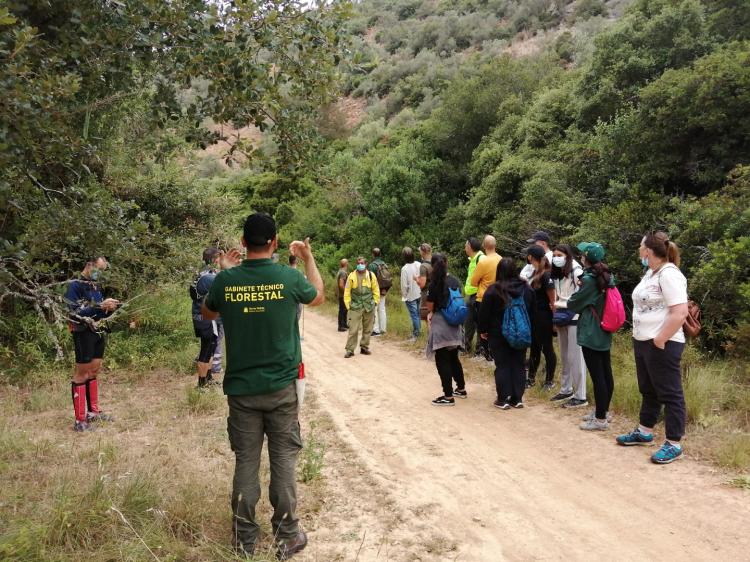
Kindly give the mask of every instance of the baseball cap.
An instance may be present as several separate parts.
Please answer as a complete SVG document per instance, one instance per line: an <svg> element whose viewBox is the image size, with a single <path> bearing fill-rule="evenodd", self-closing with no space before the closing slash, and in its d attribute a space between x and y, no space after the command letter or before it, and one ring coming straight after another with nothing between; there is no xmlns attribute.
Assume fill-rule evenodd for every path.
<svg viewBox="0 0 750 562"><path fill-rule="evenodd" d="M274 220L267 213L253 213L246 218L243 229L243 234L246 244L250 246L265 246L271 243L276 234L276 225Z"/></svg>
<svg viewBox="0 0 750 562"><path fill-rule="evenodd" d="M605 249L601 244L594 242L582 242L577 245L578 249L587 260L591 263L597 263L603 260L605 256Z"/></svg>
<svg viewBox="0 0 750 562"><path fill-rule="evenodd" d="M549 234L544 231L537 231L532 234L531 238L527 240L527 243L532 244L538 241L544 241L548 243L550 242L550 238Z"/></svg>
<svg viewBox="0 0 750 562"><path fill-rule="evenodd" d="M529 255L538 260L540 260L545 256L545 252L543 248L537 245L534 245L526 249L526 255Z"/></svg>

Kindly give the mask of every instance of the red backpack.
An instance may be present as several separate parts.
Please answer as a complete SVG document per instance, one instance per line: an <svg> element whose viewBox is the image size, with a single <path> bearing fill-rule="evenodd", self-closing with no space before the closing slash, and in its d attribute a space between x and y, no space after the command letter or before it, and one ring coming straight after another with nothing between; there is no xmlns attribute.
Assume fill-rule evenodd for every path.
<svg viewBox="0 0 750 562"><path fill-rule="evenodd" d="M624 304L620 293L617 287L607 287L605 295L605 301L601 320L592 304L592 311L597 320L599 320L602 330L611 333L617 332L624 323L626 318L625 313Z"/></svg>

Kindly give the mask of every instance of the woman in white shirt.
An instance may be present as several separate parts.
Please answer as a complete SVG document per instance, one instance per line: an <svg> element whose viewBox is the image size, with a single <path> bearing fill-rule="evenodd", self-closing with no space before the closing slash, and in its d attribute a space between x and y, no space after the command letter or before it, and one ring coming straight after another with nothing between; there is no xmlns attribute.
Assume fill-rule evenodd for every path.
<svg viewBox="0 0 750 562"><path fill-rule="evenodd" d="M578 315L567 309L567 302L571 295L578 290L578 281L584 270L573 257L573 250L569 245L559 244L554 249L552 260L551 277L553 281L556 295L555 310L553 321L558 337L562 367L560 392L551 398L552 402L563 403L563 407L568 408L584 407L588 404L586 397L586 371L581 347L577 343L577 325Z"/></svg>
<svg viewBox="0 0 750 562"><path fill-rule="evenodd" d="M684 435L686 420L686 410L681 378L680 360L685 344L685 337L682 327L688 313L687 281L679 269L680 257L678 248L664 232L651 232L642 239L639 251L642 264L647 268L645 275L632 293L633 303L633 343L638 383L642 398L639 425L631 432L617 437L617 442L622 445L640 445L653 443L653 430L663 405L664 413L666 442L651 458L654 463L665 464L672 462L682 455L681 439Z"/></svg>

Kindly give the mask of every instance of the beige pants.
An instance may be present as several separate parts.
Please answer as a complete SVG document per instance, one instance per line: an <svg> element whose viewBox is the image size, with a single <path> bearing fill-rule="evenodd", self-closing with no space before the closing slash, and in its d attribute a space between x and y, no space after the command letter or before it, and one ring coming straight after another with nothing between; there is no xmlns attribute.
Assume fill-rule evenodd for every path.
<svg viewBox="0 0 750 562"><path fill-rule="evenodd" d="M362 329L362 335L360 343L360 347L365 349L369 348L370 339L373 328L375 311L366 311L363 309L350 309L348 313L349 327L348 337L346 347L346 352L353 352L357 345L359 331Z"/></svg>

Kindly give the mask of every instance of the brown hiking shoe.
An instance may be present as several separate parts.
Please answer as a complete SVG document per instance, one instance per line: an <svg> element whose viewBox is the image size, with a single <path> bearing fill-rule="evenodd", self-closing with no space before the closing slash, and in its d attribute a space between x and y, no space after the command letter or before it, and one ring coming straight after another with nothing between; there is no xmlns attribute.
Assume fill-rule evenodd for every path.
<svg viewBox="0 0 750 562"><path fill-rule="evenodd" d="M307 544L307 536L303 531L299 531L296 536L282 541L278 541L276 556L278 560L287 560L297 553L303 550Z"/></svg>

